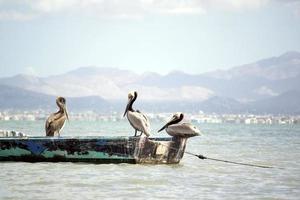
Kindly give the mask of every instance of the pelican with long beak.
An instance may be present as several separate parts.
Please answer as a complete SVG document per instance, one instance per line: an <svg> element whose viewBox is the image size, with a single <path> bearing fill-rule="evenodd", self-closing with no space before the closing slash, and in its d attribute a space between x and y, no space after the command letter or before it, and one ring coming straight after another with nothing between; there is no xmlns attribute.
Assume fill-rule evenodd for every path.
<svg viewBox="0 0 300 200"><path fill-rule="evenodd" d="M52 136L56 135L60 136L60 132L62 128L63 128L66 121L67 120L69 120L67 111L66 106L66 101L64 97L57 97L56 102L57 106L59 107L59 111L58 111L55 113L53 113L47 118L45 126L46 136Z"/></svg>
<svg viewBox="0 0 300 200"><path fill-rule="evenodd" d="M124 118L127 113L127 118L132 127L135 129L135 136L137 136L137 131L141 131L141 136L143 132L147 137L150 136L150 125L149 120L146 115L137 110L136 112L132 107L132 106L134 102L137 98L137 94L138 95L136 91L133 92L130 92L128 95L128 102L123 116Z"/></svg>
<svg viewBox="0 0 300 200"><path fill-rule="evenodd" d="M180 123L184 117L184 114L182 113L175 113L172 117L170 121L161 128L158 132L162 131L162 130L166 129L166 131L170 136L183 137L192 137L200 135L200 130L195 126L190 123Z"/></svg>

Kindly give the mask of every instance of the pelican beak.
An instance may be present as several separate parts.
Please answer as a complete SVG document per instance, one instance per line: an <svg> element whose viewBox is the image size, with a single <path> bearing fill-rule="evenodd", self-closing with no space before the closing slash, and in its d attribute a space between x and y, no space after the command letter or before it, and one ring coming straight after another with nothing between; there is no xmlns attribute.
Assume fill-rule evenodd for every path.
<svg viewBox="0 0 300 200"><path fill-rule="evenodd" d="M128 102L124 113L123 116L124 118L128 110L129 106L129 102Z"/></svg>
<svg viewBox="0 0 300 200"><path fill-rule="evenodd" d="M171 123L171 122L175 120L175 117L172 117L170 121L169 121L160 129L157 131L159 132L163 130L168 127Z"/></svg>
<svg viewBox="0 0 300 200"><path fill-rule="evenodd" d="M165 125L160 129L157 131L160 132L166 128L167 126L167 124Z"/></svg>
<svg viewBox="0 0 300 200"><path fill-rule="evenodd" d="M68 113L66 107L64 107L64 112L65 110L67 120L69 121Z"/></svg>
<svg viewBox="0 0 300 200"><path fill-rule="evenodd" d="M124 118L129 108L130 103L132 99L130 98L129 97L128 101L125 111L123 115Z"/></svg>
<svg viewBox="0 0 300 200"><path fill-rule="evenodd" d="M66 115L68 122L69 120L68 113L66 111Z"/></svg>
<svg viewBox="0 0 300 200"><path fill-rule="evenodd" d="M123 115L124 118L127 112L127 106Z"/></svg>

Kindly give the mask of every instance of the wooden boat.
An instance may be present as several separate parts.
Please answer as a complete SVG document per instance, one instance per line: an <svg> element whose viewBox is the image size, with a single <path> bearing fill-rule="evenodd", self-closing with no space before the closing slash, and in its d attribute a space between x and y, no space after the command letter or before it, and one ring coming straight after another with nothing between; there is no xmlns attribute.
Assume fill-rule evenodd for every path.
<svg viewBox="0 0 300 200"><path fill-rule="evenodd" d="M187 138L177 137L159 137L155 138L139 137L132 137L122 136L110 137L102 136L100 137L4 137L0 138L0 161L12 161L35 162L80 162L103 163L136 163L159 164L172 164L179 163L184 154Z"/></svg>

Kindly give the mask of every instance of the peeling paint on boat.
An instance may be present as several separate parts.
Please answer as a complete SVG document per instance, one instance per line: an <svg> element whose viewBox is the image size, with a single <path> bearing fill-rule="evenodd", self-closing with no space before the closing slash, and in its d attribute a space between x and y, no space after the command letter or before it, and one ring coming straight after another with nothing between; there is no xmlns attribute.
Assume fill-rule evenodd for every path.
<svg viewBox="0 0 300 200"><path fill-rule="evenodd" d="M13 138L0 138L0 161L14 161L37 162L82 162L105 163L143 163L156 164L163 163L168 164L175 163L179 163L184 153L187 138L174 137L160 138L134 137L119 136L117 137L63 137L59 138L49 137L35 137Z"/></svg>

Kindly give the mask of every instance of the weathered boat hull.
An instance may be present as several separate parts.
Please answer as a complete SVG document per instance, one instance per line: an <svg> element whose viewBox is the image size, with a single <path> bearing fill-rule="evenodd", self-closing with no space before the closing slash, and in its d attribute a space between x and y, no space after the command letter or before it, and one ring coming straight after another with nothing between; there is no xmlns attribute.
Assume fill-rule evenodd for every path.
<svg viewBox="0 0 300 200"><path fill-rule="evenodd" d="M172 137L160 138L132 137L59 137L27 137L25 138L0 138L0 161L12 161L35 162L80 162L103 163L137 163L160 164L170 164L179 163L184 153L187 138Z"/></svg>

